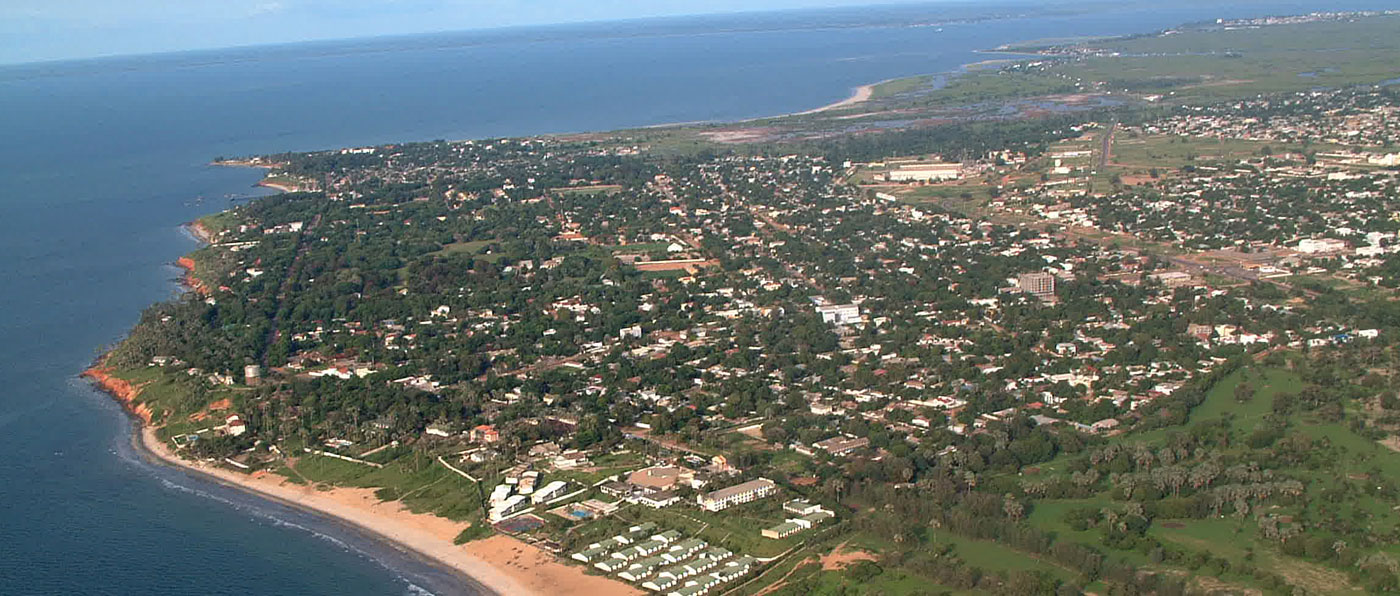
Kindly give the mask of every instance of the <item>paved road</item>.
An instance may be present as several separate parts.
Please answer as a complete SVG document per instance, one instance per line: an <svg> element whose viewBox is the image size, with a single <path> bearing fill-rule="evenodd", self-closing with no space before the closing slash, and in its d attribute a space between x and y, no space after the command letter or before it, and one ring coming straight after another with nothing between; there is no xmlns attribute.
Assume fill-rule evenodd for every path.
<svg viewBox="0 0 1400 596"><path fill-rule="evenodd" d="M1101 170L1107 167L1111 160L1112 145L1118 124L1116 121L1111 123L1103 137L1102 145L1098 167Z"/></svg>

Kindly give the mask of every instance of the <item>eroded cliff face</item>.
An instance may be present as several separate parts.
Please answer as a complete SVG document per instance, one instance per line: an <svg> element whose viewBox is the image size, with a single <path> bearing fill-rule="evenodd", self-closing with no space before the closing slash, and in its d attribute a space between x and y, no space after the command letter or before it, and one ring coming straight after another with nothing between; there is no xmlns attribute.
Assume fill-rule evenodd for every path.
<svg viewBox="0 0 1400 596"><path fill-rule="evenodd" d="M194 260L188 257L180 257L175 263L187 272L181 281L185 286L202 295L207 296L211 293L201 280L196 275L196 264Z"/></svg>
<svg viewBox="0 0 1400 596"><path fill-rule="evenodd" d="M82 376L92 379L100 389L113 397L148 424L152 421L152 412L146 404L138 403L136 399L141 391L141 387L112 375L110 369L99 365L88 369L82 373Z"/></svg>

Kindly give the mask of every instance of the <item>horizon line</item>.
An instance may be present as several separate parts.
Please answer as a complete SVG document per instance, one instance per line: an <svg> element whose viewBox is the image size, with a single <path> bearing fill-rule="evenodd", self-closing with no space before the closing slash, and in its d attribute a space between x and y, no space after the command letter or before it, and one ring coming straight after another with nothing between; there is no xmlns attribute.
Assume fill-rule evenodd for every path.
<svg viewBox="0 0 1400 596"><path fill-rule="evenodd" d="M928 6L1012 6L1021 5L1066 10L1072 7L1044 3L1034 0L878 0L869 3L835 6L705 12L618 18L588 19L542 23L525 23L466 28L437 29L403 33L316 37L297 40L259 42L243 44L222 45L151 51L117 52L70 57L12 61L0 58L0 69L19 67L35 67L136 58L291 47L323 43L328 44L363 41L378 41L461 34L539 30L617 23L639 24L653 22L692 20L707 17L740 17L746 15L770 15L833 12L865 9ZM1077 9L1098 4L1121 4L1104 0L1088 0L1077 4ZM1142 0L1124 0L1122 4L1138 3ZM998 18L989 14L986 18Z"/></svg>

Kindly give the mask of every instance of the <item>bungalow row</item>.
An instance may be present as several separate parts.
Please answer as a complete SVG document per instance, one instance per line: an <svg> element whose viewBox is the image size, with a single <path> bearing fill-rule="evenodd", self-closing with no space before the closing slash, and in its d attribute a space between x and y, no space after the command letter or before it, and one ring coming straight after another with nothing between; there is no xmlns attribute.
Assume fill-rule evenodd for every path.
<svg viewBox="0 0 1400 596"><path fill-rule="evenodd" d="M630 527L627 532L590 545L585 550L572 554L571 558L583 563L590 563L606 556L615 549L631 544L653 532L657 528L654 523L648 522L643 524Z"/></svg>
<svg viewBox="0 0 1400 596"><path fill-rule="evenodd" d="M756 566L758 561L752 557L746 555L730 560L713 572L687 580L666 592L666 596L703 596L718 585L736 580L750 573Z"/></svg>
<svg viewBox="0 0 1400 596"><path fill-rule="evenodd" d="M674 544L661 554L634 562L618 574L620 578L634 582L646 579L663 566L677 563L690 557L706 547L707 543L694 537Z"/></svg>
<svg viewBox="0 0 1400 596"><path fill-rule="evenodd" d="M688 561L668 567L657 573L655 577L643 583L641 587L654 591L665 591L681 585L683 580L703 573L719 566L721 562L732 554L726 550L717 548L705 552Z"/></svg>

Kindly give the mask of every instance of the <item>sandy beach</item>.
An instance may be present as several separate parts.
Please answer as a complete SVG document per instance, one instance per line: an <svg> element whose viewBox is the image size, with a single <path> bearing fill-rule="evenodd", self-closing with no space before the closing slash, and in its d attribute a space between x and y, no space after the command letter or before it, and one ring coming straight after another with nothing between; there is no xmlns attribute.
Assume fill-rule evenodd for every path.
<svg viewBox="0 0 1400 596"><path fill-rule="evenodd" d="M268 498L328 515L366 530L467 576L496 593L504 595L529 594L537 595L592 596L642 593L625 584L585 573L581 569L560 563L547 553L509 536L497 535L463 545L453 545L454 537L469 525L433 515L412 513L397 502L380 502L372 489L340 488L325 490L289 482L279 476L265 472L244 474L216 466L182 459L157 437L154 428L143 426L139 434L140 447L166 464L177 466Z"/></svg>
<svg viewBox="0 0 1400 596"><path fill-rule="evenodd" d="M225 167L254 168L266 170L271 170L281 164L276 164L259 161L235 159L227 159L210 162L210 165ZM290 185L272 181L270 178L265 177L255 184L255 186L269 188L287 193L294 192L301 190L295 185Z"/></svg>
<svg viewBox="0 0 1400 596"><path fill-rule="evenodd" d="M814 109L798 113L797 115L807 115L849 107L868 101L873 95L874 87L880 83L876 83L857 87L852 95L844 100Z"/></svg>
<svg viewBox="0 0 1400 596"><path fill-rule="evenodd" d="M256 186L274 189L283 192L298 192L298 187L272 182L265 178L257 183Z"/></svg>
<svg viewBox="0 0 1400 596"><path fill-rule="evenodd" d="M140 429L134 440L139 450L162 463L184 469L218 482L276 501L327 515L362 529L468 577L496 594L507 595L596 596L642 593L627 584L587 574L580 568L561 563L551 555L512 537L498 535L456 546L452 541L468 524L425 513L413 513L397 502L382 502L375 497L373 489L340 487L325 489L290 482L278 475L263 471L246 474L208 463L188 460L177 455L171 445L161 440L150 424L150 411L136 401L142 388L110 375L107 369L97 365L84 372L99 388L123 404L138 420Z"/></svg>

